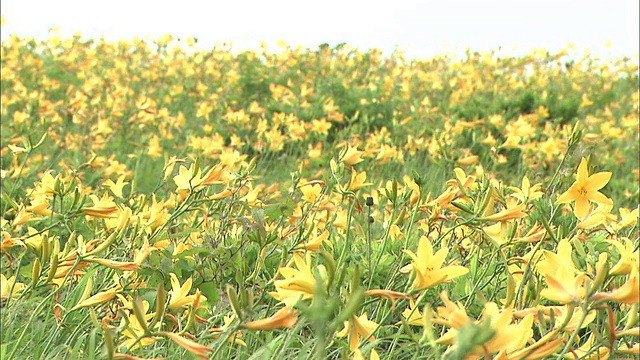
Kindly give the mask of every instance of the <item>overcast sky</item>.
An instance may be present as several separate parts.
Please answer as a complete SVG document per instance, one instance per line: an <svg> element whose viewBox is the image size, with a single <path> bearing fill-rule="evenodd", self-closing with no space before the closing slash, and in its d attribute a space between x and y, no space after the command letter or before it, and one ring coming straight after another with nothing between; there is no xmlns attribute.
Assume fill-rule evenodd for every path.
<svg viewBox="0 0 640 360"><path fill-rule="evenodd" d="M554 51L572 42L579 48L588 48L598 56L633 56L639 53L639 17L638 0L593 1L589 0L465 0L414 0L370 1L330 0L319 1L271 0L202 1L192 0L173 1L117 0L107 2L86 0L1 0L1 10L7 24L1 31L4 40L10 32L22 36L46 37L49 29L58 26L63 37L79 31L85 37L103 37L110 39L141 37L157 37L168 32L178 37L195 36L205 46L232 41L234 49L255 48L262 39L271 45L282 39L290 44L316 48L321 42L333 45L344 42L363 49L376 47L389 52L396 46L405 50L408 57L425 57L446 51L462 52L467 48L477 51L488 51L502 46L503 51L521 53L533 48L543 48ZM611 42L611 48L604 47L607 41Z"/></svg>

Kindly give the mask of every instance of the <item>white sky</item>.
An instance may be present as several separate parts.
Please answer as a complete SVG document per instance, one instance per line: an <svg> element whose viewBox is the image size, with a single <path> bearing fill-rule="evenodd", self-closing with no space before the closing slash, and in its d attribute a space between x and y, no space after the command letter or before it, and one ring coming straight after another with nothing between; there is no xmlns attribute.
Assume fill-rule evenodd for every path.
<svg viewBox="0 0 640 360"><path fill-rule="evenodd" d="M390 52L396 45L405 50L408 57L426 57L448 50L461 53L467 48L477 51L497 50L501 46L504 51L521 53L536 47L555 51L572 42L580 49L588 48L598 56L633 56L639 53L639 0L510 0L439 0L402 0L386 1L326 0L322 1L284 0L173 1L121 0L108 1L76 0L1 0L1 12L6 21L6 27L2 28L2 40L12 33L22 36L46 37L50 28L58 26L63 37L79 32L86 38L103 36L107 39L142 37L158 37L168 32L178 37L194 36L205 46L231 41L235 50L257 47L261 39L272 45L278 40L284 40L290 44L314 48L325 42L333 46L342 42L363 49L374 47ZM611 41L611 48L604 47L606 41Z"/></svg>

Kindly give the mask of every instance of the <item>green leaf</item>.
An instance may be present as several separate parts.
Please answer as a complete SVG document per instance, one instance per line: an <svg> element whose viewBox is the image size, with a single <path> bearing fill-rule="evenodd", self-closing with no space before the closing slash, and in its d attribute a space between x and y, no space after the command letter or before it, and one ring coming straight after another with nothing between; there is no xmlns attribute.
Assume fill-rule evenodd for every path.
<svg viewBox="0 0 640 360"><path fill-rule="evenodd" d="M207 282L199 285L198 287L204 296L206 296L208 304L212 306L216 304L217 304L219 297L219 291L215 283L213 282Z"/></svg>

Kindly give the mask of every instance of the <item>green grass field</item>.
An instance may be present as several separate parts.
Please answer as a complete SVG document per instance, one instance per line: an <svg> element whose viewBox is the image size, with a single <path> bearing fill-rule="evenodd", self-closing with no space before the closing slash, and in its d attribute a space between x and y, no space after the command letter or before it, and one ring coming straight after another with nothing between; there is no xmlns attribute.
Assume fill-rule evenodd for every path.
<svg viewBox="0 0 640 360"><path fill-rule="evenodd" d="M285 47L238 52L226 47L197 51L190 39L180 42L167 36L149 44L139 40L112 42L51 37L44 41L14 37L2 42L1 207L2 212L1 359L437 359L631 359L640 356L638 313L638 58L602 61L570 48L557 54L540 51L521 57L502 57L472 52L411 61L398 52L386 57L376 50L362 52L344 45L311 49Z"/></svg>

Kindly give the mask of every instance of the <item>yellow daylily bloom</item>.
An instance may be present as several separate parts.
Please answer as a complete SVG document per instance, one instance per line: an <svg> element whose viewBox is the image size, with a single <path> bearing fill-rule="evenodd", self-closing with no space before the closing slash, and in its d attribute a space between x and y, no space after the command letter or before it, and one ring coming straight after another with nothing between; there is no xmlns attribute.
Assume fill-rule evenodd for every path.
<svg viewBox="0 0 640 360"><path fill-rule="evenodd" d="M171 273L170 275L171 279L172 289L169 293L170 297L170 301L168 306L170 309L181 308L194 303L198 296L198 294L192 295L188 295L191 289L192 285L192 278L187 279L181 287L179 280L175 274ZM207 300L204 295L200 295L201 301L203 302Z"/></svg>
<svg viewBox="0 0 640 360"><path fill-rule="evenodd" d="M173 177L174 182L177 186L176 193L182 196L186 196L190 192L199 188L203 180L201 177L201 170L195 171L195 164L191 164L188 170L184 165L181 165L179 169L179 174Z"/></svg>
<svg viewBox="0 0 640 360"><path fill-rule="evenodd" d="M128 326L121 332L126 338L118 347L126 346L126 348L130 350L142 346L150 345L156 341L156 337L144 336L145 332L145 327L139 321L137 316L133 316L133 314L126 314L127 319L123 318L121 326L128 322ZM147 313L149 309L149 303L146 301L142 301L144 312L144 320L147 321L151 320L155 315L155 313ZM127 304L124 300L125 306L132 307L132 301ZM159 322L156 326L160 326ZM138 341L141 336L142 338Z"/></svg>
<svg viewBox="0 0 640 360"><path fill-rule="evenodd" d="M352 168L351 173L351 177L349 182L347 186L347 190L350 191L356 191L362 188L368 186L373 184L371 183L367 183L365 182L367 177L367 175L365 171L363 171L359 173L357 173L355 169Z"/></svg>
<svg viewBox="0 0 640 360"><path fill-rule="evenodd" d="M297 321L297 310L293 309L289 306L285 306L270 317L263 319L249 322L243 325L247 328L253 330L272 330L285 327L288 328L293 328L293 326Z"/></svg>
<svg viewBox="0 0 640 360"><path fill-rule="evenodd" d="M118 208L111 197L105 192L102 198L98 198L98 196L94 195L89 196L92 200L94 204L93 206L83 207L83 211L88 215L101 218L117 218Z"/></svg>
<svg viewBox="0 0 640 360"><path fill-rule="evenodd" d="M610 269L609 274L612 275L622 275L631 273L636 272L637 274L639 267L639 258L640 256L638 248L633 252L634 242L627 238L622 238L621 241L612 240L608 241L615 246L618 250L620 254L620 258L618 262Z"/></svg>
<svg viewBox="0 0 640 360"><path fill-rule="evenodd" d="M23 283L17 282L15 276L12 276L7 279L3 274L0 274L0 300L4 301L4 300L8 299L9 295L13 298L17 296L24 289L26 285Z"/></svg>
<svg viewBox="0 0 640 360"><path fill-rule="evenodd" d="M518 188L512 185L506 188L515 192L510 195L518 199L522 203L540 198L543 194L543 192L539 190L543 187L540 183L531 185L529 180L526 174L523 178L521 188Z"/></svg>
<svg viewBox="0 0 640 360"><path fill-rule="evenodd" d="M577 348L573 349L571 354L565 354L564 359L575 359L576 357L580 359L591 360L605 360L609 358L610 352L608 347L600 346L596 352L592 350L594 343L595 339L592 333L583 344Z"/></svg>
<svg viewBox="0 0 640 360"><path fill-rule="evenodd" d="M497 213L477 219L483 221L495 221L500 222L507 221L512 219L521 218L525 217L527 214L522 211L526 209L524 204L518 204L513 206L509 206L505 209Z"/></svg>
<svg viewBox="0 0 640 360"><path fill-rule="evenodd" d="M209 356L207 354L213 353L214 350L198 343L194 341L181 336L175 333L169 332L161 332L161 334L168 337L182 347L192 353L196 355L199 359L204 360L209 359Z"/></svg>
<svg viewBox="0 0 640 360"><path fill-rule="evenodd" d="M412 263L399 270L405 274L412 271L416 274L412 285L412 289L419 290L435 286L441 283L449 281L457 277L467 274L469 270L462 266L455 265L443 267L445 259L448 253L448 248L443 247L434 254L431 242L428 237L423 235L420 239L417 254L407 249L403 250L412 260Z"/></svg>
<svg viewBox="0 0 640 360"><path fill-rule="evenodd" d="M423 319L423 315L420 310L416 308L415 302L411 298L409 307L402 311L402 316L404 317L408 324L413 325L419 326L423 326L424 322ZM401 324L402 322L397 323Z"/></svg>
<svg viewBox="0 0 640 360"><path fill-rule="evenodd" d="M364 151L360 151L355 147L350 146L352 145L348 145L346 150L343 151L340 157L340 159L344 164L349 165L354 165L363 161L362 156L364 153Z"/></svg>
<svg viewBox="0 0 640 360"><path fill-rule="evenodd" d="M617 228L619 229L624 227L633 225L637 222L639 214L640 209L637 208L631 211L625 208L620 208L619 210L620 216L620 220L617 224Z"/></svg>
<svg viewBox="0 0 640 360"><path fill-rule="evenodd" d="M544 336L539 340L528 346L513 352L507 355L503 352L498 353L494 360L532 360L543 359L557 351L557 349L566 341L561 337L556 336L558 331L554 330Z"/></svg>
<svg viewBox="0 0 640 360"><path fill-rule="evenodd" d="M509 307L502 309L498 308L497 304L490 302L485 305L483 312L482 318L489 321L491 327L495 332L494 336L487 340L483 345L473 349L473 355L479 355L485 353L495 353L499 352L503 357L519 350L526 345L533 333L532 327L534 318L534 314L528 314L518 323L513 323L514 315L513 309ZM448 299L446 292L442 292L440 295L446 306L437 308L437 315L432 321L437 324L441 324L449 327L446 333L437 340L438 343L451 344L455 343L458 332L461 327L471 321L478 323L480 321L472 320L468 317L464 308L460 302L454 303Z"/></svg>
<svg viewBox="0 0 640 360"><path fill-rule="evenodd" d="M281 280L275 280L274 284L276 288L276 292L270 292L270 295L284 303L288 306L293 306L299 300L312 299L316 281L311 270L311 253L307 252L304 257L298 253L293 253L293 259L296 268L288 267L280 268L278 272L285 278Z"/></svg>
<svg viewBox="0 0 640 360"><path fill-rule="evenodd" d="M365 339L369 341L374 341L375 337L371 334L378 328L378 324L368 319L366 311L364 314L358 317L352 316L350 320L344 322L344 329L337 333L336 334L337 337L343 337L348 336L350 350L355 351L359 346L361 339Z"/></svg>
<svg viewBox="0 0 640 360"><path fill-rule="evenodd" d="M320 196L323 188L321 184L305 184L299 187L299 188L303 195L302 198L305 201L309 203L314 203Z"/></svg>
<svg viewBox="0 0 640 360"><path fill-rule="evenodd" d="M224 333L231 325L236 318L235 314L233 314L224 316L223 321L224 322L223 326L217 328L213 328L208 330L214 334L213 338L216 339L220 337L222 333ZM242 346L248 346L242 339L242 331L236 331L233 335L227 338L227 342L235 343Z"/></svg>
<svg viewBox="0 0 640 360"><path fill-rule="evenodd" d="M631 273L627 281L622 285L618 288L610 292L603 292L594 294L592 298L595 300L604 300L628 304L636 304L640 303L640 285L638 272L636 271L635 273Z"/></svg>
<svg viewBox="0 0 640 360"><path fill-rule="evenodd" d="M601 172L589 175L587 167L587 160L583 158L577 170L576 180L566 192L560 195L560 197L556 200L556 204L560 204L575 201L574 214L579 218L585 217L589 211L589 201L605 205L612 204L612 200L608 198L598 190L605 186L610 180L612 172Z"/></svg>
<svg viewBox="0 0 640 360"><path fill-rule="evenodd" d="M309 251L319 251L321 245L325 244L333 249L333 245L329 239L329 233L327 230L323 230L320 234L315 236L310 240L300 245L300 248Z"/></svg>
<svg viewBox="0 0 640 360"><path fill-rule="evenodd" d="M352 360L365 360L365 358L360 349L356 349L353 354ZM375 349L371 349L369 360L378 360L380 359L379 355L376 351Z"/></svg>
<svg viewBox="0 0 640 360"><path fill-rule="evenodd" d="M540 274L544 276L549 288L544 289L539 293L542 297L565 304L582 299L586 293L584 282L587 278L586 273L580 273L575 268L571 260L572 249L571 245L567 239L562 239L558 245L557 254L547 251L544 252L544 259L537 264L536 269Z"/></svg>
<svg viewBox="0 0 640 360"><path fill-rule="evenodd" d="M120 175L116 182L113 182L110 178L109 180L105 181L104 185L108 187L116 197L120 198L124 197L123 196L122 192L124 187L129 182L125 182L125 175Z"/></svg>
<svg viewBox="0 0 640 360"><path fill-rule="evenodd" d="M411 299L411 297L406 293L389 290L381 289L372 289L364 291L364 296L375 296L387 299L391 301L391 306L392 310L395 309L395 300L399 298Z"/></svg>

